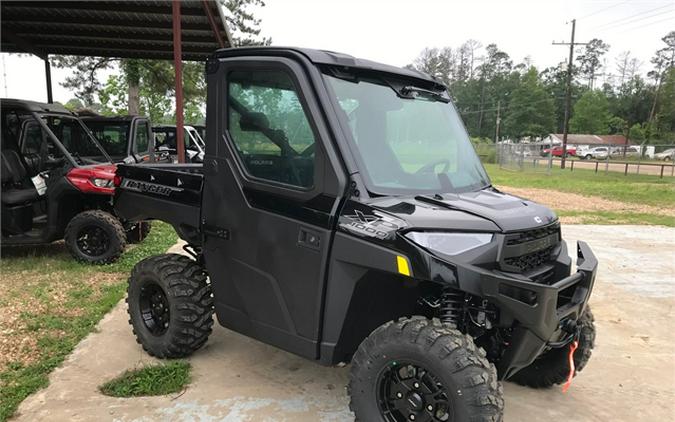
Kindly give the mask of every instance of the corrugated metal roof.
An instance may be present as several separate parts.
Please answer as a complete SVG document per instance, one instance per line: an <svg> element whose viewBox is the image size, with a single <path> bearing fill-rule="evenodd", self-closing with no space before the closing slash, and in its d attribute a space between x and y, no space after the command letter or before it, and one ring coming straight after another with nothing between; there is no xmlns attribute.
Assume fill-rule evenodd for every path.
<svg viewBox="0 0 675 422"><path fill-rule="evenodd" d="M622 135L602 135L580 134L568 134L568 144L591 145L622 145L626 144L626 138ZM550 134L562 142L563 134ZM628 142L629 146L630 142Z"/></svg>
<svg viewBox="0 0 675 422"><path fill-rule="evenodd" d="M2 40L1 47L2 52L26 52L43 56L49 54L80 55L106 57L161 59L173 60L172 1L10 1L4 0L0 3ZM207 15L206 8L210 10L226 48L231 46L231 40L216 1L181 1L182 56L184 60L204 60L214 51L220 47Z"/></svg>

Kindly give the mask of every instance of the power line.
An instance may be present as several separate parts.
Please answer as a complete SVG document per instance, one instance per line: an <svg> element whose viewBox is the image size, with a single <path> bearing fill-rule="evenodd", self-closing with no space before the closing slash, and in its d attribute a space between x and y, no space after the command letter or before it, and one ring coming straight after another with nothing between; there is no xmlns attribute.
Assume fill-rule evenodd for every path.
<svg viewBox="0 0 675 422"><path fill-rule="evenodd" d="M643 15L657 11L659 11L662 9L671 7L673 6L669 4L652 9L648 10L629 16L611 21L601 24L595 28L597 30L617 25L622 25L628 23L623 21L632 21L636 18ZM653 16L660 14L659 12Z"/></svg>
<svg viewBox="0 0 675 422"><path fill-rule="evenodd" d="M523 108L529 105L533 104L537 104L550 101L550 100L554 100L563 99L567 96L559 96L557 97L550 97L546 99L535 101L529 101L524 103L516 104L508 104L505 108L509 110ZM479 109L464 111L459 110L460 115L475 114L483 112L495 111L502 107L499 107L490 108L484 109Z"/></svg>
<svg viewBox="0 0 675 422"><path fill-rule="evenodd" d="M578 18L578 20L586 19L587 18L593 16L610 9L624 4L629 2L631 0L626 0L626 1L609 6L596 11L581 17L582 18Z"/></svg>
<svg viewBox="0 0 675 422"><path fill-rule="evenodd" d="M619 30L623 32L627 32L647 26L654 25L666 21L673 20L673 16L669 16L663 19L655 21L649 22L630 28L630 26L641 21L645 19L658 17L664 13L660 13L655 15L636 20L632 22L627 22L628 27L621 25L616 25L618 26L602 29L600 29L599 33L604 34L611 33Z"/></svg>

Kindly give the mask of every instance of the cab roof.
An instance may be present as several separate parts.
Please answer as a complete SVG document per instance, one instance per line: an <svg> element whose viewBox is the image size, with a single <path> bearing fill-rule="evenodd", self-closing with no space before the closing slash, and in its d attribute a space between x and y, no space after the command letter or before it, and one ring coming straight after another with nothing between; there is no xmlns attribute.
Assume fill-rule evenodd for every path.
<svg viewBox="0 0 675 422"><path fill-rule="evenodd" d="M111 116L96 116L87 115L83 116L80 116L80 119L84 121L95 122L130 122L136 119L147 119L147 117L138 115Z"/></svg>
<svg viewBox="0 0 675 422"><path fill-rule="evenodd" d="M38 102L29 100L13 99L1 98L0 102L3 108L7 107L40 113L55 113L66 114L71 116L75 116L71 112L62 105L58 103L50 103L52 104Z"/></svg>
<svg viewBox="0 0 675 422"><path fill-rule="evenodd" d="M388 73L388 74L421 80L432 83L440 87L444 87L443 83L439 80L425 73L412 69L402 68L352 56L342 53L325 50L293 47L283 47L256 46L250 47L218 49L214 54L214 57L233 57L262 55L263 56L288 55L294 53L303 55L311 62L317 65L329 65L369 71Z"/></svg>

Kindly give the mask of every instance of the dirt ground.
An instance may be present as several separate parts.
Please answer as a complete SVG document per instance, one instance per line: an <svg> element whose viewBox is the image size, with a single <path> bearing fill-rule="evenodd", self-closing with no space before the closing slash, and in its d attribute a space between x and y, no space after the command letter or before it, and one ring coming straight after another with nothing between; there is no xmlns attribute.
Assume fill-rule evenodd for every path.
<svg viewBox="0 0 675 422"><path fill-rule="evenodd" d="M626 212L657 214L668 216L675 217L675 209L665 208L636 203L630 203L611 200L595 196L591 198L578 194L534 188L524 188L504 187L500 186L499 188L511 194L528 199L532 201L540 203L557 210L564 211L590 212L599 211ZM563 217L561 222L574 224L573 217Z"/></svg>
<svg viewBox="0 0 675 422"><path fill-rule="evenodd" d="M349 368L327 368L221 328L215 330L206 346L189 359L193 366L193 381L183 393L169 397L122 399L103 396L97 390L99 385L127 369L152 361L135 342L127 322L126 311L122 301L99 325L99 330L86 338L60 368L52 372L50 386L28 398L18 409L16 421L107 421L352 421L345 388ZM631 421L675 421L675 229L645 226L564 226L564 234L571 246L576 239L587 240L600 260L600 270L591 302L598 330L597 343L590 363L575 379L569 392L564 395L559 389L533 390L505 382L506 422L562 420L580 422Z"/></svg>

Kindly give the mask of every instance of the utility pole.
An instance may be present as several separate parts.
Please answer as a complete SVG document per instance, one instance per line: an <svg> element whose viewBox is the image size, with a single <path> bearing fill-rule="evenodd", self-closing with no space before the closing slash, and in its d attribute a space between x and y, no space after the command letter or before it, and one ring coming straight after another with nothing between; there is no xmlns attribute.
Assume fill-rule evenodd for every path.
<svg viewBox="0 0 675 422"><path fill-rule="evenodd" d="M552 45L570 45L567 76L566 87L566 96L564 117L563 136L563 141L561 159L561 169L565 169L567 149L567 141L569 126L569 122L571 111L571 91L573 67L573 58L575 45L585 45L588 43L575 43L575 33L576 19L572 19L571 41L569 43L561 42L559 43L553 42Z"/></svg>
<svg viewBox="0 0 675 422"><path fill-rule="evenodd" d="M497 110L496 125L495 140L495 144L497 144L499 140L500 124L501 121L500 116L500 112L501 100L498 100Z"/></svg>

